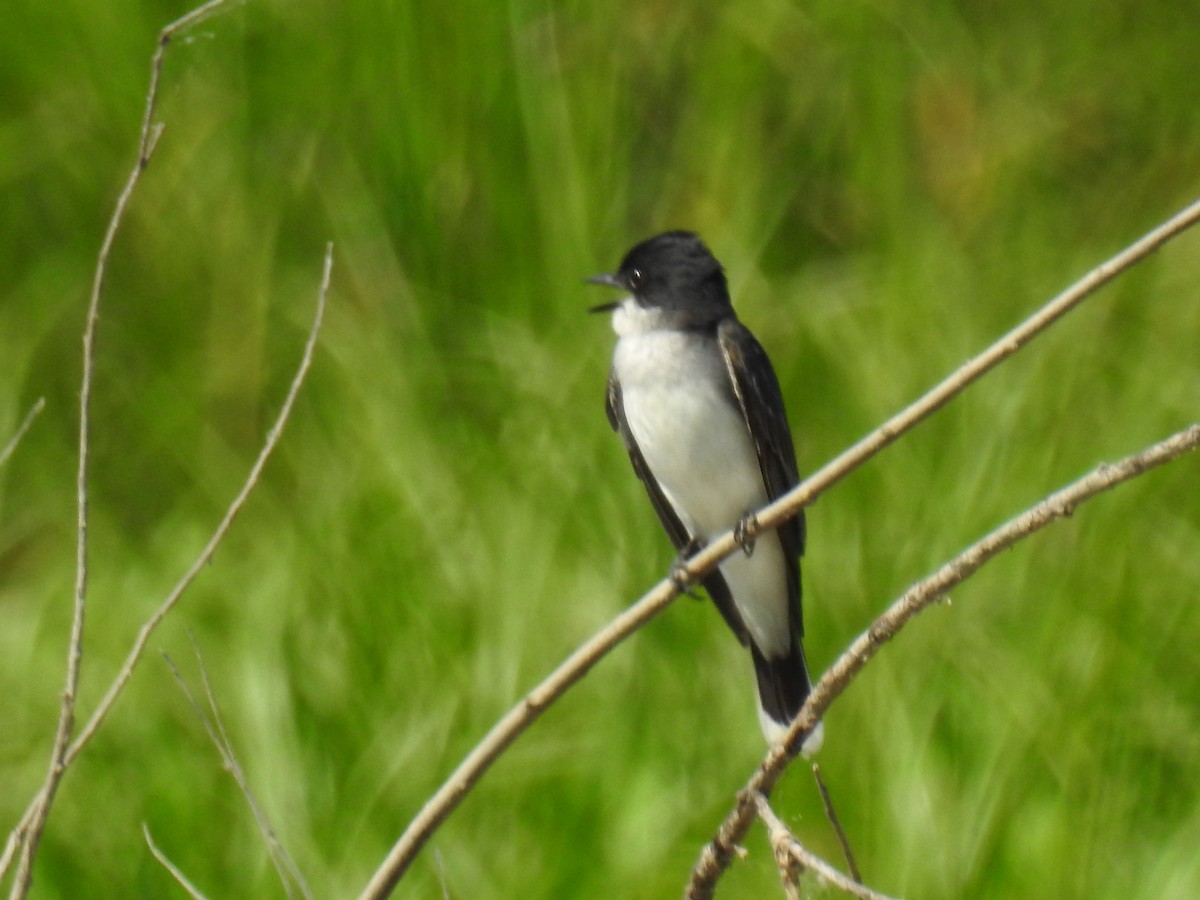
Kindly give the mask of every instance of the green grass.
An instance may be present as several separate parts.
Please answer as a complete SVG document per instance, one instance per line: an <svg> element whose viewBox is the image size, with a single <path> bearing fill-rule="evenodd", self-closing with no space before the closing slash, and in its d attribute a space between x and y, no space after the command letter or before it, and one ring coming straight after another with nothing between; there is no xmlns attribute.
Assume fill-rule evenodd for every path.
<svg viewBox="0 0 1200 900"><path fill-rule="evenodd" d="M92 449L92 574L81 709L91 711L144 619L195 556L239 486L286 391L312 314L325 240L337 246L331 305L313 370L266 477L212 563L151 643L196 678L188 633L199 643L243 767L280 836L319 897L353 895L427 796L498 716L580 642L665 572L672 554L601 410L612 335L580 278L612 267L632 242L670 226L699 230L728 269L740 315L761 337L780 372L804 470L815 469L1084 271L1192 199L1200 169L1200 94L1191 11L1168 1L1107 7L737 3L714 9L658 3L291 4L246 0L170 47L159 114L166 128L116 245L100 325ZM888 646L829 714L822 766L869 883L904 897L1191 897L1200 895L1200 500L1195 459L1185 459L1102 498L995 562ZM44 773L61 685L70 612L80 335L95 252L133 154L155 34L184 4L14 1L0 43L0 442L41 395L47 406L0 479L0 825L14 824ZM828 494L812 509L805 575L809 660L821 669L902 589L992 526L1099 462L1133 451L1197 419L1200 235L1174 243ZM397 895L475 897L659 897L672 895L761 754L748 662L709 605L683 600L603 662L501 760L422 854ZM140 827L210 896L281 895L249 813L164 664L149 655L96 742L66 776L37 862L35 897L162 896L174 890L142 842ZM811 781L800 766L778 788L776 808L815 852L839 860ZM722 886L722 898L781 896L761 829Z"/></svg>

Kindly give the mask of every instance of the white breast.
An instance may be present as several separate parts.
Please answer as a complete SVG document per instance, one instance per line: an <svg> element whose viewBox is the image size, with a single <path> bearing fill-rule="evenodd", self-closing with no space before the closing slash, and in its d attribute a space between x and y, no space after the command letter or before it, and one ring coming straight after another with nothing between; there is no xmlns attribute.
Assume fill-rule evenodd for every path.
<svg viewBox="0 0 1200 900"><path fill-rule="evenodd" d="M765 502L765 492L749 431L728 389L728 376L716 343L686 332L652 331L624 337L618 342L614 363L621 386L625 415L642 455L690 531L706 539L731 527L741 516Z"/></svg>
<svg viewBox="0 0 1200 900"><path fill-rule="evenodd" d="M656 329L646 320L647 314L629 301L614 315L614 326L620 335L614 355L614 368L621 385L624 412L634 438L648 466L685 527L693 534L706 540L732 528L743 515L764 505L767 497L749 430L728 386L729 377L719 346L711 337L683 331ZM789 640L785 559L778 538L773 534L761 538L751 559L739 553L722 564L721 570L754 641L768 654L788 652Z"/></svg>

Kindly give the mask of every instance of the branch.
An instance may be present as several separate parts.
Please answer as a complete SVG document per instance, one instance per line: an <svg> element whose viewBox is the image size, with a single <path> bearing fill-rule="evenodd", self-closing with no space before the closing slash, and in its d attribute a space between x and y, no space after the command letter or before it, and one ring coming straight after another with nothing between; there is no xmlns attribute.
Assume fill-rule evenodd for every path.
<svg viewBox="0 0 1200 900"><path fill-rule="evenodd" d="M575 652L494 725L427 802L398 839L361 894L361 900L374 900L388 896L430 837L509 744L534 723L540 713L626 637L665 608L684 587L695 583L742 546L732 529L714 540L652 589ZM1200 220L1199 199L1082 278L943 381L773 503L754 514L758 525L748 537L782 525L836 483L1033 339L1103 285Z"/></svg>
<svg viewBox="0 0 1200 900"><path fill-rule="evenodd" d="M101 701L78 736L63 753L56 781L95 735L123 691L140 660L150 637L212 557L258 481L267 461L276 447L312 361L323 318L331 278L333 245L326 245L321 281L314 316L299 364L281 408L245 481L200 554L148 620L142 625L124 662ZM34 797L22 818L10 835L0 867L1 877L18 845L29 848L34 826L45 826L45 785ZM12 897L22 897L25 892L17 893L19 878L14 884Z"/></svg>
<svg viewBox="0 0 1200 900"><path fill-rule="evenodd" d="M5 446L0 451L0 468L6 463L32 424L37 415L41 413L45 405L45 398L39 398L28 412L15 433Z"/></svg>
<svg viewBox="0 0 1200 900"><path fill-rule="evenodd" d="M24 837L20 860L10 897L21 898L27 894L32 882L32 865L56 791L66 768L65 757L75 724L75 706L81 669L87 583L88 476L91 396L94 370L96 332L101 294L112 245L130 198L149 160L162 128L145 125L143 129L137 161L119 197L98 255L83 337L83 357L80 397L79 440L77 478L76 566L73 611L67 661L66 682L62 695L58 722L50 756L49 769ZM158 72L155 68L151 91L152 97L156 85ZM9 854L7 847L1 874L7 866Z"/></svg>
<svg viewBox="0 0 1200 900"><path fill-rule="evenodd" d="M1103 464L1038 503L980 539L929 576L911 587L862 633L822 676L791 726L783 746L795 747L880 648L921 611L933 604L1002 551L1057 520L1071 515L1083 503L1107 490L1200 447L1200 424L1195 425L1114 464ZM738 844L755 818L755 794L768 794L793 757L784 747L773 747L739 795L736 805L698 859L684 896L690 900L705 900L712 897L717 878L728 867Z"/></svg>
<svg viewBox="0 0 1200 900"><path fill-rule="evenodd" d="M14 898L25 897L31 885L33 862L55 794L66 767L65 757L75 724L74 713L82 659L82 644L86 608L88 503L87 482L89 456L90 410L95 354L95 342L100 300L110 252L130 198L149 160L161 131L161 126L151 126L150 121L156 93L162 45L156 53L146 116L141 135L136 163L118 199L98 255L83 336L83 358L81 378L77 491L76 570L72 621L68 653L66 683L62 696L58 723L51 751L49 769L24 836L19 865L10 896ZM7 866L9 855L7 847L1 874Z"/></svg>
<svg viewBox="0 0 1200 900"><path fill-rule="evenodd" d="M814 872L820 879L861 900L892 900L885 895L876 892L840 872L827 862L809 851L803 846L777 816L762 793L754 792L753 798L757 814L763 821L768 830L769 839L781 869L790 861L794 861L800 868Z"/></svg>
<svg viewBox="0 0 1200 900"><path fill-rule="evenodd" d="M75 706L81 669L83 632L86 612L88 503L87 486L89 451L91 393L94 373L95 344L100 302L111 250L131 197L150 159L162 130L162 125L153 122L157 102L159 81L166 48L173 36L211 14L227 0L210 0L163 28L151 64L151 74L135 164L117 200L97 257L83 338L83 356L81 380L77 490L76 572L72 621L68 653L66 680L46 778L28 814L10 837L0 861L0 878L7 870L17 845L21 844L21 857L10 898L22 898L27 894L32 880L32 865L55 794L68 764L67 754L75 722Z"/></svg>

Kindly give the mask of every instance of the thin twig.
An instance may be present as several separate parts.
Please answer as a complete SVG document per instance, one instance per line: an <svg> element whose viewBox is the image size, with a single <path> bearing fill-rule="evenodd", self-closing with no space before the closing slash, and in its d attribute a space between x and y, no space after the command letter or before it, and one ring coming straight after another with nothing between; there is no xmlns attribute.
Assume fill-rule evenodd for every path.
<svg viewBox="0 0 1200 900"><path fill-rule="evenodd" d="M773 855L784 892L784 900L803 900L800 890L800 881L804 874L805 868L791 851L784 836L772 832L768 835L772 846Z"/></svg>
<svg viewBox="0 0 1200 900"><path fill-rule="evenodd" d="M144 837L153 856L171 875L178 884L195 900L206 900L205 896L163 852L157 847L152 838L147 824L143 822L143 829Z"/></svg>
<svg viewBox="0 0 1200 900"><path fill-rule="evenodd" d="M303 876L280 841L252 791L225 728L199 647L189 629L189 637L192 643L209 709L209 715L204 712L183 676L166 653L162 654L166 663L218 752L224 766L240 789L252 813L287 896L293 898L298 890L300 895L311 900L312 895Z"/></svg>
<svg viewBox="0 0 1200 900"><path fill-rule="evenodd" d="M925 579L913 585L862 633L822 676L790 728L785 746L798 746L799 739L808 732L881 647L921 611L940 599L996 555L1055 521L1072 514L1077 507L1102 492L1200 447L1200 423L1113 464L1103 464L1026 510L977 541ZM768 794L793 757L781 746L771 750L739 795L737 803L703 851L694 869L684 896L690 900L706 900L712 896L716 881L725 869L754 818L755 807L751 796L756 793Z"/></svg>
<svg viewBox="0 0 1200 900"><path fill-rule="evenodd" d="M764 794L760 792L753 792L754 810L767 827L770 842L778 860L783 867L789 857L801 868L811 871L827 883L861 900L891 900L891 898L865 887L857 877L852 879L840 872L827 862L806 849L782 822L775 813Z"/></svg>
<svg viewBox="0 0 1200 900"><path fill-rule="evenodd" d="M94 736L120 696L142 656L150 636L210 560L257 483L267 461L275 449L312 361L324 314L331 277L333 259L331 242L325 249L323 270L314 316L299 364L281 408L245 481L200 554L148 620L142 625L124 662L104 696L84 727L63 755L62 766L65 770ZM41 806L43 794L39 791L10 835L4 856L9 857L13 848L26 841L38 810Z"/></svg>
<svg viewBox="0 0 1200 900"><path fill-rule="evenodd" d="M19 844L20 860L10 895L13 900L26 896L32 882L32 866L55 794L69 762L67 758L75 721L75 710L82 660L82 648L86 610L88 501L87 486L89 451L91 394L94 376L96 335L101 297L112 247L132 195L152 155L162 130L161 124L154 123L161 70L167 45L173 36L211 14L227 0L211 0L164 27L151 62L151 75L139 138L136 162L118 198L97 257L83 337L83 356L81 381L77 486L76 570L72 622L69 642L66 678L47 776L32 805L32 811L10 835L0 862L0 878L6 871Z"/></svg>
<svg viewBox="0 0 1200 900"><path fill-rule="evenodd" d="M331 278L333 245L326 244L322 277L314 316L300 362L279 412L243 485L200 554L149 619L142 626L119 672L95 711L67 754L67 762L71 762L99 727L117 699L141 657L152 633L209 561L257 483L268 459L276 447L312 361L323 318Z"/></svg>
<svg viewBox="0 0 1200 900"><path fill-rule="evenodd" d="M821 798L826 816L838 839L850 874L854 881L861 884L863 880L855 859L847 836L834 808L831 796L821 774L819 764L813 763L812 768L813 775Z"/></svg>
<svg viewBox="0 0 1200 900"><path fill-rule="evenodd" d="M397 840L360 895L363 900L387 897L435 830L456 807L506 747L535 722L541 712L626 637L654 617L678 595L679 589L695 583L740 547L733 529L717 538L642 597L576 651L493 726L426 803ZM776 529L828 489L1026 344L1103 285L1200 220L1200 199L1086 275L943 381L773 503L755 513L761 530Z"/></svg>
<svg viewBox="0 0 1200 900"><path fill-rule="evenodd" d="M44 398L39 398L31 408L14 434L0 452L0 468L6 463L38 414L44 409L45 403Z"/></svg>
<svg viewBox="0 0 1200 900"><path fill-rule="evenodd" d="M86 609L88 504L87 483L89 456L90 412L95 360L95 345L101 295L111 249L131 196L154 150L161 127L151 127L147 120L143 128L136 162L119 196L100 249L95 270L83 337L83 347L78 444L77 490L76 567L72 621L69 643L65 686L62 696L58 723L51 751L49 769L31 820L25 832L19 865L9 897L22 898L27 894L32 882L32 865L54 797L67 765L65 758L74 728L76 701L82 661L82 648ZM151 102L157 90L158 69L156 65L152 78L150 97ZM150 101L147 111L148 118L154 106Z"/></svg>

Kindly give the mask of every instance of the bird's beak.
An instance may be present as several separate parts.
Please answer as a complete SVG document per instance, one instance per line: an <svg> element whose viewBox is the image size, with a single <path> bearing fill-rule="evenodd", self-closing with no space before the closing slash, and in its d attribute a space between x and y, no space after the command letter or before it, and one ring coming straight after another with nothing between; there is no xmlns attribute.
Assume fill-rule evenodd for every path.
<svg viewBox="0 0 1200 900"><path fill-rule="evenodd" d="M623 289L624 287L615 275L610 273L605 273L586 278L584 283ZM589 308L588 313L596 313L611 312L620 306L620 301L615 301L596 305Z"/></svg>
<svg viewBox="0 0 1200 900"><path fill-rule="evenodd" d="M585 279L585 283L612 287L617 288L622 288L623 286L615 274L605 273L592 276Z"/></svg>

